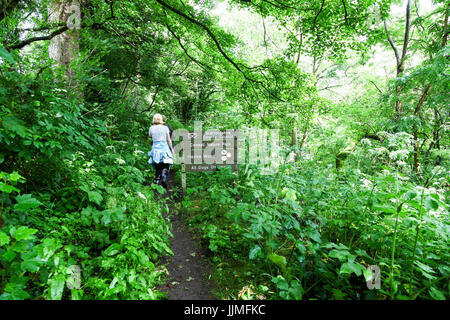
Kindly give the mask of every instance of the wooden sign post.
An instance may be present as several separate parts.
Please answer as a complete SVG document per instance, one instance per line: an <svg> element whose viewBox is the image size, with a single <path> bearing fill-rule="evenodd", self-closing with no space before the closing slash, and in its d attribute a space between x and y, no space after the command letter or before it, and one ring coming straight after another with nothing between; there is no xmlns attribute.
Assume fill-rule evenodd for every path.
<svg viewBox="0 0 450 320"><path fill-rule="evenodd" d="M222 167L230 166L235 174L238 175L238 132L234 131L232 135L219 131L207 131L202 133L202 138L197 137L195 133L188 133L189 141L183 141L185 147L184 151L188 150L191 152L183 152L181 164L181 181L184 196L186 193L186 172L195 172L214 171Z"/></svg>

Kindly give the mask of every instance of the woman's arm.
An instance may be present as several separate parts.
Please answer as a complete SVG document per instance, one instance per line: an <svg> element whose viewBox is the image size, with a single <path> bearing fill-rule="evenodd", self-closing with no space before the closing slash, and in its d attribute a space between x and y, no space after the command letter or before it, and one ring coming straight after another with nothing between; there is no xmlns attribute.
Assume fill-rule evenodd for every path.
<svg viewBox="0 0 450 320"><path fill-rule="evenodd" d="M170 135L168 132L166 136L167 142L172 153L172 155L174 155L174 151L172 146L172 142L170 136Z"/></svg>

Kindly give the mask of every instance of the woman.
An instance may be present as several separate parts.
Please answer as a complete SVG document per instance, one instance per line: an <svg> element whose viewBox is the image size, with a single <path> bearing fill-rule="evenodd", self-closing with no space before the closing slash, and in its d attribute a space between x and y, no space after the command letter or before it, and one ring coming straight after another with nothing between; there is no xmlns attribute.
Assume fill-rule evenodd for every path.
<svg viewBox="0 0 450 320"><path fill-rule="evenodd" d="M162 184L167 190L167 184L166 180L168 171L171 164L173 164L173 151L172 142L170 137L170 133L168 127L163 125L163 118L161 114L155 114L153 118L153 125L149 129L149 136L153 141L152 146L152 150L147 154L150 156L149 163L153 165L157 174L155 176L157 184Z"/></svg>

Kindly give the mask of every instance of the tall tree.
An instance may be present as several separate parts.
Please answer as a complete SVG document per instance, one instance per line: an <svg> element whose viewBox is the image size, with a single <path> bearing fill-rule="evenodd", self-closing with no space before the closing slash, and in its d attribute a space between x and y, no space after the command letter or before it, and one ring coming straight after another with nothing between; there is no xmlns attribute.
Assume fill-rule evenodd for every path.
<svg viewBox="0 0 450 320"><path fill-rule="evenodd" d="M407 57L411 26L411 0L407 0L405 18L405 26L403 36L403 44L402 48L401 53L399 51L390 34L387 21L384 19L384 27L387 39L394 53L396 62L396 76L397 78L401 77L405 69L405 61ZM395 117L398 118L402 110L402 104L399 98L395 101ZM397 96L399 97L401 95L402 89L401 85L398 85L396 91L397 89Z"/></svg>
<svg viewBox="0 0 450 320"><path fill-rule="evenodd" d="M80 0L54 0L49 3L48 10L48 19L50 23L59 24L65 24L69 30L57 35L50 40L49 51L49 55L58 65L66 67L68 77L73 78L73 72L70 66L72 62L78 53L79 49L79 34L78 29L81 25L79 20L81 12Z"/></svg>

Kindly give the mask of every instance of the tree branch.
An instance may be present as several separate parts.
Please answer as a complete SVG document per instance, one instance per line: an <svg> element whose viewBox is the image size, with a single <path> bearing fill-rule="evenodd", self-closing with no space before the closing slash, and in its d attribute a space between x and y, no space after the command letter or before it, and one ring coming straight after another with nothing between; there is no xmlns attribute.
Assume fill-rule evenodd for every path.
<svg viewBox="0 0 450 320"><path fill-rule="evenodd" d="M385 94L383 92L377 85L374 81L370 80L368 81L371 82L381 94Z"/></svg>
<svg viewBox="0 0 450 320"><path fill-rule="evenodd" d="M48 34L50 35L44 36L32 37L13 45L4 47L8 50L11 50L20 49L31 43L39 41L48 40L50 40L56 36L68 30L69 29L66 25Z"/></svg>
<svg viewBox="0 0 450 320"><path fill-rule="evenodd" d="M248 79L247 75L243 72L241 68L226 54L222 47L213 33L207 26L200 22L189 16L177 9L171 6L165 2L161 0L156 0L156 3L157 2L167 9L191 22L192 23L200 27L207 32L207 33L212 40L223 57L232 64L234 68L243 74L246 79Z"/></svg>
<svg viewBox="0 0 450 320"><path fill-rule="evenodd" d="M205 69L205 68L219 72L219 71L210 66L203 63L198 60L189 54L188 50L185 47L182 42L180 37L177 36L175 32L171 29L169 25L166 22L166 27L168 30L172 35L178 42L180 46L188 57L194 62L200 66L201 67Z"/></svg>
<svg viewBox="0 0 450 320"><path fill-rule="evenodd" d="M398 71L397 72L398 75L402 73L404 68L404 61L406 56L409 40L410 29L411 25L410 18L411 4L411 0L408 0L406 10L406 19L404 36L404 40L402 52L402 57L401 55L400 61L397 67Z"/></svg>
<svg viewBox="0 0 450 320"><path fill-rule="evenodd" d="M313 25L314 31L316 28L316 22L318 17L322 11L325 3L325 0L322 0L321 6L318 12L317 13L314 18Z"/></svg>
<svg viewBox="0 0 450 320"><path fill-rule="evenodd" d="M407 48L409 39L410 27L411 22L410 22L411 0L408 0L406 11L406 23L405 27L404 40L402 54L402 59L401 57L402 61L406 55Z"/></svg>
<svg viewBox="0 0 450 320"><path fill-rule="evenodd" d="M348 25L348 14L346 5L346 1L344 0L342 0L342 2L344 9L345 14L344 19L345 17L345 21Z"/></svg>
<svg viewBox="0 0 450 320"><path fill-rule="evenodd" d="M389 33L388 26L386 21L384 21L384 26L387 38L387 39L393 50L395 55L397 66L400 64L400 58L398 50L393 41Z"/></svg>

